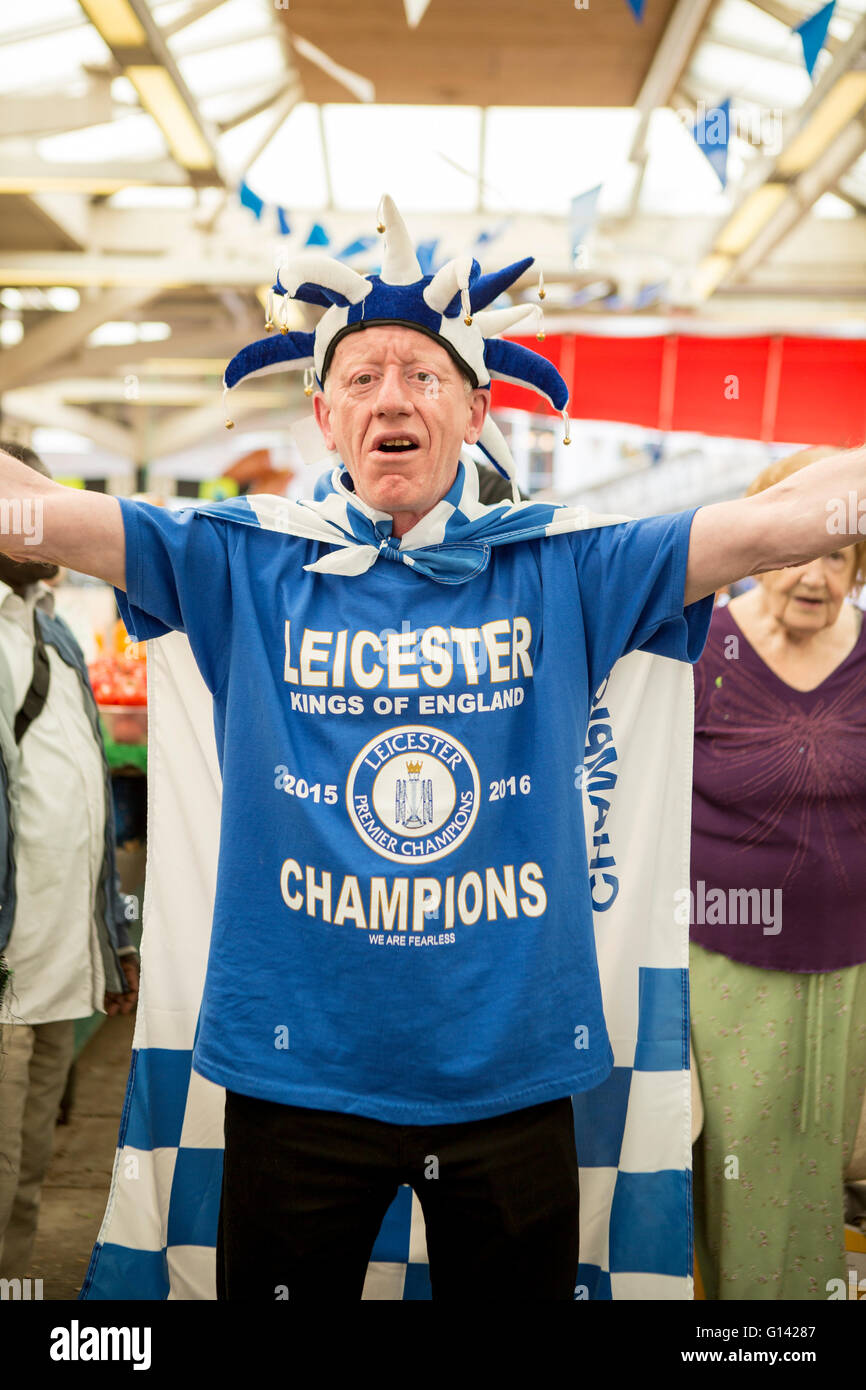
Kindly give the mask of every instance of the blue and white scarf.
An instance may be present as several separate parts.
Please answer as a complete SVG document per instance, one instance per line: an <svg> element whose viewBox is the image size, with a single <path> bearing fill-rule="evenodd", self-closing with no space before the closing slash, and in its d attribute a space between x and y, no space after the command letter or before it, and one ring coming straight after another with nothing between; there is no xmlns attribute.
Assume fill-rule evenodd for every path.
<svg viewBox="0 0 866 1390"><path fill-rule="evenodd" d="M378 559L401 563L442 584L466 583L488 567L491 547L629 520L622 516L597 517L584 507L566 507L559 504L521 501L485 505L479 501L478 472L473 460L459 461L455 480L446 495L400 540L392 535L392 516L365 504L347 484L349 476L341 465L319 479L313 500L297 501L266 495L196 505L195 510L332 545L334 549L306 568L315 572L353 576L364 574Z"/></svg>

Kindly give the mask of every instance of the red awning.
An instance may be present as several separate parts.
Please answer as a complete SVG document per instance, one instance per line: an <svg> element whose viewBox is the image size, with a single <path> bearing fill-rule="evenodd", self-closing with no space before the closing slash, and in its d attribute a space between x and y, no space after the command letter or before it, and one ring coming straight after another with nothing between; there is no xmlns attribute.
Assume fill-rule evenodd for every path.
<svg viewBox="0 0 866 1390"><path fill-rule="evenodd" d="M533 338L517 340L548 357L560 369L570 388L570 417L628 422L656 429L696 431L711 435L819 445L858 446L866 442L866 341L786 336L702 337L683 335L605 338L592 335L549 335L541 345ZM534 392L499 381L493 385L493 408L517 408L535 413L555 413Z"/></svg>

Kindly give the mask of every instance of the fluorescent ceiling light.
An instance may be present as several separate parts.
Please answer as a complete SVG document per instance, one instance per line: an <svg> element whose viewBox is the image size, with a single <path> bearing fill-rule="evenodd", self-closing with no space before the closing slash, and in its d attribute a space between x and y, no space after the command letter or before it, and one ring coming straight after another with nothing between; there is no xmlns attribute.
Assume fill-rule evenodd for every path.
<svg viewBox="0 0 866 1390"><path fill-rule="evenodd" d="M31 289L24 293L18 288L7 288L0 292L0 306L8 310L20 311L25 309L41 311L51 309L62 312L68 312L77 309L80 303L80 296L77 291L69 287L60 287L55 286L42 289Z"/></svg>
<svg viewBox="0 0 866 1390"><path fill-rule="evenodd" d="M853 206L832 192L826 192L817 199L811 210L812 215L819 218L839 220L856 218L857 212Z"/></svg>
<svg viewBox="0 0 866 1390"><path fill-rule="evenodd" d="M765 226L788 196L788 187L780 183L766 183L754 190L733 214L717 238L714 247L715 252L736 257L748 246Z"/></svg>
<svg viewBox="0 0 866 1390"><path fill-rule="evenodd" d="M134 47L147 45L147 37L143 28L127 0L80 0L82 9L106 42L110 45L115 44L121 47Z"/></svg>
<svg viewBox="0 0 866 1390"><path fill-rule="evenodd" d="M92 347L109 346L127 346L139 342L162 341L171 336L171 329L169 324L162 322L107 321L95 329L88 337L88 345Z"/></svg>
<svg viewBox="0 0 866 1390"><path fill-rule="evenodd" d="M152 342L165 340L171 336L171 327L167 322L143 322L138 324L138 340L142 342Z"/></svg>
<svg viewBox="0 0 866 1390"><path fill-rule="evenodd" d="M175 159L186 169L208 169L213 167L213 157L209 146L187 105L167 70L158 66L135 65L126 69L126 75L135 87L143 106L159 125Z"/></svg>
<svg viewBox="0 0 866 1390"><path fill-rule="evenodd" d="M80 296L77 290L71 287L61 286L63 287L49 287L44 290L44 297L50 307L59 312L71 312L77 309L80 303Z"/></svg>
<svg viewBox="0 0 866 1390"><path fill-rule="evenodd" d="M0 321L0 344L4 347L11 347L17 345L23 337L24 332L23 325L20 320L11 318Z"/></svg>
<svg viewBox="0 0 866 1390"><path fill-rule="evenodd" d="M139 209L150 208L178 208L182 210L193 209L196 205L196 190L187 184L180 185L155 184L151 185L124 188L110 198L109 205L115 208Z"/></svg>
<svg viewBox="0 0 866 1390"><path fill-rule="evenodd" d="M85 454L94 452L93 442L85 436L65 429L53 427L34 427L31 445L37 453L70 453Z"/></svg>
<svg viewBox="0 0 866 1390"><path fill-rule="evenodd" d="M778 172L787 175L799 173L811 166L828 147L839 133L856 115L866 101L866 71L849 71L842 75L813 113L807 123L779 157L776 166Z"/></svg>
<svg viewBox="0 0 866 1390"><path fill-rule="evenodd" d="M694 294L699 300L709 298L727 273L733 263L732 258L725 255L711 254L703 260L692 277L691 287Z"/></svg>
<svg viewBox="0 0 866 1390"><path fill-rule="evenodd" d="M127 321L107 321L91 332L87 339L87 345L92 347L107 346L127 346L133 344L137 341L137 324Z"/></svg>

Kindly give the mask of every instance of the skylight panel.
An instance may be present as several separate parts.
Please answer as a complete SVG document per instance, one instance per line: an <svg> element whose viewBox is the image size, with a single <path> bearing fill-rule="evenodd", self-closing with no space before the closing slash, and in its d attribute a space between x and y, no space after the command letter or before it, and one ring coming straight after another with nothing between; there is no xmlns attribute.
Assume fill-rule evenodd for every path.
<svg viewBox="0 0 866 1390"><path fill-rule="evenodd" d="M639 118L633 109L605 108L492 108L488 111L485 167L484 204L489 209L567 214L573 197L607 181L612 170L625 163ZM606 193L603 187L598 211L606 211Z"/></svg>
<svg viewBox="0 0 866 1390"><path fill-rule="evenodd" d="M335 204L347 210L367 210L383 191L389 191L402 211L438 209L447 210L471 210L476 208L481 116L479 108L333 104L322 108L328 159Z"/></svg>
<svg viewBox="0 0 866 1390"><path fill-rule="evenodd" d="M327 204L328 195L316 107L309 103L300 103L289 115L277 133L245 175L246 181L259 197L287 208L321 208ZM367 207L371 196L368 189Z"/></svg>

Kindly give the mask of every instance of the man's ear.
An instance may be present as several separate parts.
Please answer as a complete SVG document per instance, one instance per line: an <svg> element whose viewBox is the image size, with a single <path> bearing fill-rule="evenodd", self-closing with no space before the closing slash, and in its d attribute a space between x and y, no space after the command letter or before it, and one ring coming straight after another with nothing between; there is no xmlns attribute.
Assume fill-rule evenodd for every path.
<svg viewBox="0 0 866 1390"><path fill-rule="evenodd" d="M470 416L464 435L464 441L468 444L475 444L479 437L490 406L490 391L476 387L472 392Z"/></svg>
<svg viewBox="0 0 866 1390"><path fill-rule="evenodd" d="M331 418L331 408L322 391L317 391L313 398L313 406L315 417L323 436L328 451L334 451L336 446L330 424Z"/></svg>

